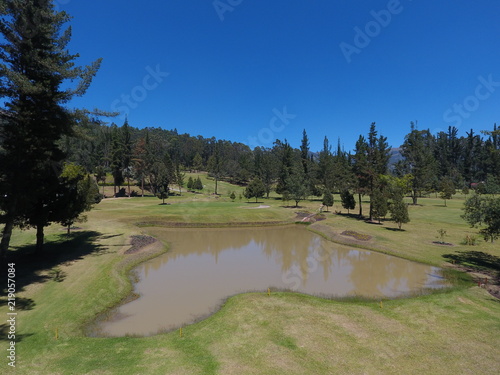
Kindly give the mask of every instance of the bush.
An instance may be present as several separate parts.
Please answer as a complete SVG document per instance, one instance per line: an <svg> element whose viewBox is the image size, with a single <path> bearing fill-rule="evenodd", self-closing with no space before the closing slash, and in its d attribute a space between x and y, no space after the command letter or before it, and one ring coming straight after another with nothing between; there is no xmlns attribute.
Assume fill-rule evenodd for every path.
<svg viewBox="0 0 500 375"><path fill-rule="evenodd" d="M472 246L478 245L477 244L477 240L476 236L466 235L466 236L462 242L463 245Z"/></svg>
<svg viewBox="0 0 500 375"><path fill-rule="evenodd" d="M126 189L125 188L121 188L116 194L115 197L123 197L127 196L126 191Z"/></svg>

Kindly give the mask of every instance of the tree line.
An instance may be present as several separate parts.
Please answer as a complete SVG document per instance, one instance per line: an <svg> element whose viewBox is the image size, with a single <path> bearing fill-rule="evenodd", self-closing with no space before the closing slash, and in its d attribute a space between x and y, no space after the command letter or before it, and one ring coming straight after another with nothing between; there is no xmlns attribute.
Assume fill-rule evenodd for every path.
<svg viewBox="0 0 500 375"><path fill-rule="evenodd" d="M96 121L83 124L79 127L79 136L63 136L62 147L71 162L83 166L90 173L104 170L112 174L117 187L128 185L131 179L145 183L153 193L158 187L157 178L162 167L166 168L171 184L183 183L180 171L207 171L217 181L222 179L237 184L245 184L258 177L264 185L266 196L273 189L279 194L288 194L290 198L310 195L319 196L326 190L339 192L350 190L359 194L373 193L379 181L377 176L385 174L400 178L407 178L408 192L416 205L419 197L442 190L443 181L458 189L482 188L488 193L494 193L500 190L500 133L495 123L492 130L476 134L473 129L464 136L458 136L458 129L452 127L435 135L428 130L418 130L416 123L410 123L410 131L398 149L392 149L387 142L387 138L378 134L375 123L371 124L367 136L360 135L353 151L347 152L338 144L333 151L329 138L325 136L323 149L317 153L310 150L308 137L305 129L299 147L295 148L285 140L276 140L271 148L259 147L252 149L241 143L189 135L159 128L135 128L129 125L127 119L121 127L113 123L109 126ZM400 160L390 164L391 154L400 154Z"/></svg>
<svg viewBox="0 0 500 375"><path fill-rule="evenodd" d="M415 205L420 197L437 191L446 200L458 189L476 189L486 193L500 192L500 132L496 125L480 134L471 131L459 137L458 129L452 127L435 135L428 130L419 130L416 123L410 123L410 130L397 152L390 147L385 136L379 134L373 122L365 135L360 135L353 150L348 152L341 147L339 140L334 151L326 135L320 152L311 150L307 131L303 131L300 145L294 147L285 140L276 140L271 147L257 147L253 149L242 143L190 135L173 130L132 127L126 119L121 126L102 121L108 114L101 111L71 110L65 106L73 98L84 94L101 64L100 58L88 66L75 66L77 55L69 53L67 46L71 38L71 28L62 29L69 17L66 13L56 11L51 0L11 1L0 2L0 31L5 41L0 44L0 94L2 101L0 112L0 221L3 225L0 254L6 254L13 227L33 227L37 229L37 251L43 247L44 227L55 221L68 226L100 199L92 178L104 185L107 174L112 176L115 196L121 194L132 195L131 184L139 184L142 196L146 189L165 201L174 185L181 194L186 182L189 189L199 190L201 181L185 181L185 171L207 171L215 182L214 194L219 194L217 183L221 180L247 186L245 195L248 199L268 196L273 191L296 204L310 196L322 197L327 209L334 204L332 193L340 193L342 207L353 211L358 205L358 215L363 216L362 196L370 196L368 220L379 220L389 212L400 226L409 220L403 197L410 194ZM399 152L402 158L398 162L390 163L391 155ZM67 83L77 81L76 88L67 88Z"/></svg>

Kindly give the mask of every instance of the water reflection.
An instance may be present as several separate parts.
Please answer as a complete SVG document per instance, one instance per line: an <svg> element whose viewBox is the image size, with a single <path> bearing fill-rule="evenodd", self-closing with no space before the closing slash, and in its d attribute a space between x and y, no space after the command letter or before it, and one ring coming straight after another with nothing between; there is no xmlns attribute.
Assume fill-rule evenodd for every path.
<svg viewBox="0 0 500 375"><path fill-rule="evenodd" d="M228 296L251 290L265 291L268 287L292 290L315 295L340 296L359 295L371 297L394 297L425 288L442 286L444 281L435 275L437 269L401 259L363 250L355 250L332 243L308 231L302 225L288 227L216 229L179 229L150 228L150 234L171 244L169 252L143 264L136 269L140 280L135 286L136 293L141 294L140 298L117 309L115 318L101 326L102 331L109 335L139 334L143 335L155 333L159 330L178 327L210 313Z"/></svg>

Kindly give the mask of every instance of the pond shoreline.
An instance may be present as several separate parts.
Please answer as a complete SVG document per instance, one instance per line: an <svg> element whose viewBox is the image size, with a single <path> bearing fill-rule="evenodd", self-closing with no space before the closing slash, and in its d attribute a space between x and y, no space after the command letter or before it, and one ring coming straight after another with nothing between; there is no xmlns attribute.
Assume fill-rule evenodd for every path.
<svg viewBox="0 0 500 375"><path fill-rule="evenodd" d="M129 293L117 304L108 308L97 316L91 323L87 325L85 331L87 336L94 337L109 337L109 334L103 334L98 328L99 324L116 319L116 311L122 306L133 301L140 296L134 292L134 285L138 280L133 269L139 266L146 261L157 257L169 251L168 245L164 251L158 251L158 247L164 247L164 242L154 237L149 233L146 237L157 240L153 244L147 243L142 247L135 248L134 253L130 254L125 250L123 254L129 254L125 260L120 263L127 263L127 275L129 286ZM286 288L279 288L274 288L275 291L304 294L319 298L338 301L347 301L360 299L364 301L376 301L381 298L386 299L397 299L410 298L431 293L440 293L432 288L429 289L425 288L419 291L409 291L397 296L387 297L371 296L355 297L341 294L337 295L334 294L330 295L320 293L306 293ZM350 241L334 241L327 233L321 225L317 224L315 228L314 225L307 225L305 229L309 232L318 235L324 239L331 243L349 247L355 247L376 253L393 256L394 254L386 253L368 246L357 243L362 241L349 238ZM227 299L234 295L254 292L259 293L265 293L265 290L255 289L249 288L248 290L226 295L220 303L211 312L193 320L190 324L200 321L220 310ZM208 226L198 227L185 227L185 229L194 229L198 228L207 229L223 229L226 227L209 226L205 223ZM257 229L271 229L277 225L252 225L251 227ZM414 260L395 256L397 258L420 264L426 264ZM300 224L287 222L282 224L282 226L295 226ZM168 332L176 328L170 329L160 329L158 333L153 334ZM233 226L232 229L247 228L251 226ZM156 228L175 229L176 227L166 227L162 226ZM449 289L453 285L442 288ZM129 238L133 239L134 235ZM142 254L147 256L140 256Z"/></svg>

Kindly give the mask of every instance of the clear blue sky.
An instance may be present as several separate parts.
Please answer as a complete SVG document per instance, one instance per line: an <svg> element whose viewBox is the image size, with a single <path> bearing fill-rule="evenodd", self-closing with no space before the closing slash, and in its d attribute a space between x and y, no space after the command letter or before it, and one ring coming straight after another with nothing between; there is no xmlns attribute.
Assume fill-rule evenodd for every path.
<svg viewBox="0 0 500 375"><path fill-rule="evenodd" d="M72 14L73 37L69 49L82 55L78 62L84 64L102 56L103 64L86 96L73 102L75 106L127 112L130 124L138 127L155 126L207 137L216 137L256 145L271 146L274 139L285 139L298 148L303 129L307 129L312 151L321 150L325 134L335 147L338 136L347 151L352 149L359 134L367 134L371 122L376 121L379 132L387 137L392 147L398 147L409 130L410 121L418 120L418 127L436 132L454 124L463 135L469 129L491 129L495 122L500 123L500 3L496 0L385 0L381 1L285 0L151 0L147 1L89 0L57 0L58 8ZM114 120L120 126L124 120L123 116Z"/></svg>

